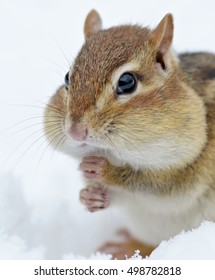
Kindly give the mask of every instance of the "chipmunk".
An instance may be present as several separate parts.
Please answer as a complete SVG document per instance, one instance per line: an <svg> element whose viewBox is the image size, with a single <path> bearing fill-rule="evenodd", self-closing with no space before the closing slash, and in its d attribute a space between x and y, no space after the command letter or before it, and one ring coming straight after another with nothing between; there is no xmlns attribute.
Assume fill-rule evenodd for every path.
<svg viewBox="0 0 215 280"><path fill-rule="evenodd" d="M125 25L102 29L102 20L97 11L93 10L86 17L84 28L85 42L65 78L65 82L50 99L45 111L44 124L45 133L49 143L57 149L81 159L80 168L87 180L87 185L80 193L80 201L92 212L111 207L112 202L121 208L127 219L129 229L133 238L122 245L116 244L113 256L119 258L132 254L134 249L139 249L142 255L147 255L163 240L168 239L181 231L198 227L203 220L215 221L215 55L208 53L188 53L176 55L172 49L174 24L172 14L167 14L153 30L136 25ZM113 245L108 243L101 247L104 251Z"/></svg>

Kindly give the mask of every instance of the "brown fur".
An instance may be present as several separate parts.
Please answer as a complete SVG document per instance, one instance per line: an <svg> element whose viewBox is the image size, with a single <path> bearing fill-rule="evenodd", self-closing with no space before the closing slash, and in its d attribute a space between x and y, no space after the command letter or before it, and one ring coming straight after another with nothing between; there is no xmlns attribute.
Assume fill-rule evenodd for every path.
<svg viewBox="0 0 215 280"><path fill-rule="evenodd" d="M107 186L113 186L134 191L146 191L157 195L173 197L178 195L195 192L197 187L202 186L202 192L205 199L215 192L215 85L215 55L207 53L192 53L182 54L177 57L170 50L173 34L173 20L171 15L167 14L155 30L151 30L135 25L128 25L115 27L105 30L100 30L98 15L93 12L88 17L85 23L85 31L86 41L79 53L71 70L68 98L62 86L51 99L45 114L45 132L50 143L54 140L47 123L54 119L60 131L58 139L66 134L64 127L66 118L70 124L86 124L95 141L107 141L107 145L113 145L119 152L129 148L135 150L141 145L147 145L167 135L170 141L178 150L182 149L180 162L168 166L164 168L135 168L126 162L120 166L114 166L107 159L101 168L99 182ZM129 62L135 67L135 72L139 78L139 92L121 100L117 95L111 80L120 67Z"/></svg>

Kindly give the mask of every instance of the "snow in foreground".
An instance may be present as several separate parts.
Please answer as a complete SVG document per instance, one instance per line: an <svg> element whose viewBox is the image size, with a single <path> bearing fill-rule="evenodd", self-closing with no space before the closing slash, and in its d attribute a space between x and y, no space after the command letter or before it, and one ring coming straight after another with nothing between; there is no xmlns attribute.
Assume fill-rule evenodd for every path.
<svg viewBox="0 0 215 280"><path fill-rule="evenodd" d="M48 258L69 259L110 259L111 255L94 254L92 253L90 257L82 256L67 249L72 247L68 244L71 239L71 243L76 241L69 236L71 233L70 225L66 221L62 222L62 219L50 219L51 229L46 228L41 225L41 221L35 219L40 209L36 207L29 206L26 200L22 187L23 183L21 179L16 177L12 174L7 173L0 176L0 259L44 259ZM215 244L214 240L215 232L215 223L209 222L204 222L199 228L188 232L183 232L168 241L163 241L160 245L151 255L148 259L152 260L157 259L215 259ZM58 239L65 239L63 243L67 242L67 247L59 254L54 256L52 252L56 239L55 234L50 234L60 226L64 229L64 234L58 231ZM141 259L137 252L132 259ZM65 216L65 209L61 210L59 215Z"/></svg>

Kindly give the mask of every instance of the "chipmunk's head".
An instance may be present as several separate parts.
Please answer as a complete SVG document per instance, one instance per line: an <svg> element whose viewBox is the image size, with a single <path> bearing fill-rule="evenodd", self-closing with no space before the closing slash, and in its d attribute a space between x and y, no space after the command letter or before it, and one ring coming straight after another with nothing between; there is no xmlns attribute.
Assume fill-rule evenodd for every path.
<svg viewBox="0 0 215 280"><path fill-rule="evenodd" d="M200 99L186 83L179 67L177 58L171 50L173 35L173 18L171 14L167 14L161 21L156 28L152 30L135 25L125 25L102 30L101 18L97 12L93 10L87 16L84 27L85 42L69 72L65 75L65 83L51 99L46 111L46 121L54 112L59 121L59 141L62 141L62 150L72 154L82 155L95 153L99 150L103 151L114 159L119 164L129 163L135 168L164 168L184 165L194 160L200 152L206 140L205 127L205 114L204 107ZM46 124L45 129L48 140L55 142L50 130Z"/></svg>

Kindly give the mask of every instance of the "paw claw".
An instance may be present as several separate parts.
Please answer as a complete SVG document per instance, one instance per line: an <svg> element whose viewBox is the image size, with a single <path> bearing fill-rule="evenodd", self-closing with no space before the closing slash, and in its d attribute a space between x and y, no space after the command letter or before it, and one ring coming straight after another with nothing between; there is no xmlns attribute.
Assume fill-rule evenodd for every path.
<svg viewBox="0 0 215 280"><path fill-rule="evenodd" d="M88 157L84 157L82 161L79 166L79 168L83 173L84 176L88 179L99 180L100 178L100 172L103 164L105 160L105 159L101 157L90 156Z"/></svg>
<svg viewBox="0 0 215 280"><path fill-rule="evenodd" d="M80 193L80 200L86 207L90 212L94 212L99 210L104 209L108 207L110 203L110 198L108 193L106 189L99 187L89 186L86 188L81 190Z"/></svg>

